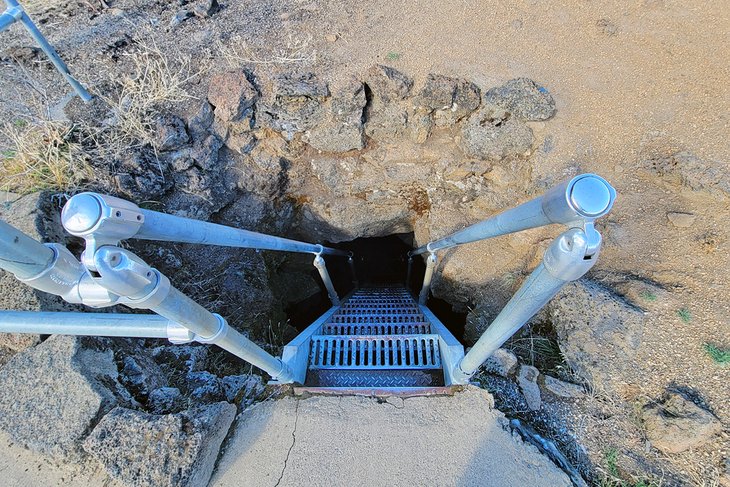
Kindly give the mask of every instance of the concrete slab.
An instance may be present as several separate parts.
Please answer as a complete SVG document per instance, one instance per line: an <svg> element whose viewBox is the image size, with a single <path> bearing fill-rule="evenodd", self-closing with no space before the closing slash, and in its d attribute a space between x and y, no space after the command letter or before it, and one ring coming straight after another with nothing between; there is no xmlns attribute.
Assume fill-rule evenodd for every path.
<svg viewBox="0 0 730 487"><path fill-rule="evenodd" d="M290 397L258 404L240 414L234 435L229 441L210 484L215 487L268 486L322 486L367 484L373 486L399 485L432 486L571 486L568 477L534 447L515 437L503 427L506 423L502 413L494 409L491 395L481 389L469 387L454 396L379 399L355 396L340 397L324 396L301 398Z"/></svg>

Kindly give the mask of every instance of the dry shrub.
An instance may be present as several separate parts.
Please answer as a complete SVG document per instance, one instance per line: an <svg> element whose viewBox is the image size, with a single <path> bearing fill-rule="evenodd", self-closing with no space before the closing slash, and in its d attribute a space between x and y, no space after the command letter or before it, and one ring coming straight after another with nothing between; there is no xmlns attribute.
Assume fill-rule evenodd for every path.
<svg viewBox="0 0 730 487"><path fill-rule="evenodd" d="M191 73L189 60L170 60L153 44L148 44L138 41L139 50L129 56L132 64L132 73L115 82L119 85L119 92L115 97L103 97L112 110L113 118L108 128L104 132L104 142L107 149L111 150L117 155L129 148L147 145L156 146L154 123L159 114L173 103L182 102L192 97L185 88L186 83L200 72Z"/></svg>
<svg viewBox="0 0 730 487"><path fill-rule="evenodd" d="M81 189L83 182L92 176L88 163L88 156L81 144L77 142L74 126L61 122L39 120L29 124L5 124L0 129L4 138L9 142L9 148L2 151L0 162L0 187L4 190L25 194L41 190L53 190L68 193L74 193Z"/></svg>
<svg viewBox="0 0 730 487"><path fill-rule="evenodd" d="M317 59L316 50L310 48L311 36L300 38L295 37L289 34L286 43L278 47L270 46L263 48L253 48L239 36L234 36L226 45L218 40L217 47L218 51L229 67L236 68L246 65L267 65L315 63Z"/></svg>

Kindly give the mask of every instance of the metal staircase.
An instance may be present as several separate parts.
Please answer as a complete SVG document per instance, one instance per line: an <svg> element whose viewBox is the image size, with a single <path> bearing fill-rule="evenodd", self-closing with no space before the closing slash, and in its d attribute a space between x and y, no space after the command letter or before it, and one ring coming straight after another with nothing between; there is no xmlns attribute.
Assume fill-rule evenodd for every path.
<svg viewBox="0 0 730 487"><path fill-rule="evenodd" d="M137 309L152 310L155 314L82 313L0 311L0 332L162 338L178 344L194 341L218 346L266 372L276 384L296 384L295 390L316 392L390 394L397 391L413 394L448 392L453 385L466 384L486 359L545 305L566 283L582 277L598 260L602 240L594 221L609 212L617 195L609 183L597 175L583 174L557 185L541 196L411 251L405 287L361 287L341 301L328 272L324 256L345 258L357 283L352 252L156 212L115 197L85 192L69 198L60 217L67 232L85 240L85 249L78 258L61 244L42 244L0 220L0 267L35 289L62 297L67 302L100 308L121 304ZM166 276L120 244L130 238L310 254L333 306L284 347L281 358L275 357L230 326L224 317L210 312L174 287ZM440 252L461 245L554 223L569 227L548 246L541 261L466 355L462 345L426 306ZM423 256L426 266L418 301L409 294L413 258Z"/></svg>
<svg viewBox="0 0 730 487"><path fill-rule="evenodd" d="M312 337L305 386L336 388L402 388L443 386L444 382L439 344L439 335L431 332L431 323L405 288L366 288L355 291L322 325L320 330Z"/></svg>

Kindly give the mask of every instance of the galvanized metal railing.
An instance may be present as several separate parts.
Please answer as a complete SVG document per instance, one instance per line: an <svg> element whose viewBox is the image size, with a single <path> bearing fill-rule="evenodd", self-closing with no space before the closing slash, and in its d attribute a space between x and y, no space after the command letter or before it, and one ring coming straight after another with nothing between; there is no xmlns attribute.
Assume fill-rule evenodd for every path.
<svg viewBox="0 0 730 487"><path fill-rule="evenodd" d="M95 193L82 193L71 198L63 208L62 221L67 232L85 239L86 245L80 261L60 244L42 244L0 220L0 267L14 274L19 280L36 289L60 296L68 302L98 308L121 304L134 308L151 310L159 315L130 315L87 313L29 313L8 311L0 312L0 332L167 338L174 343L187 343L193 341L217 345L265 371L281 383L295 381L292 370L280 359L271 355L231 327L222 316L210 312L172 286L168 278L128 250L118 247L122 240L132 238L310 253L315 256L314 264L318 269L334 305L339 305L339 299L327 271L322 255L345 256L352 262L352 253L314 244L183 218L142 209L129 201Z"/></svg>
<svg viewBox="0 0 730 487"><path fill-rule="evenodd" d="M413 256L427 254L425 275L419 296L419 303L425 305L429 295L432 280L437 264L437 252L460 245L554 223L566 225L569 229L556 238L544 254L543 260L522 285L472 348L454 367L452 376L455 383L465 383L485 360L515 333L551 299L565 284L582 276L594 265L600 252L601 237L593 225L596 219L607 214L612 207L616 196L615 190L605 179L593 174L582 174L553 188L543 195L443 238L431 242L409 253L407 285L410 281Z"/></svg>
<svg viewBox="0 0 730 487"><path fill-rule="evenodd" d="M71 75L67 66L48 42L19 3L15 0L4 0L7 7L5 11L0 15L0 32L4 31L16 22L22 23L26 29L51 61L57 70L72 87L80 97L86 102L90 101L92 97L84 87Z"/></svg>

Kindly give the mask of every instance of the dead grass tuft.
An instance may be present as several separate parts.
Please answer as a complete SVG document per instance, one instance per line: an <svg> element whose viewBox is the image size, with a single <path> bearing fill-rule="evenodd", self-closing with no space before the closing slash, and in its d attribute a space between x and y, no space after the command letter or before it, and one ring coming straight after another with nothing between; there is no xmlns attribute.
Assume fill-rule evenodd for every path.
<svg viewBox="0 0 730 487"><path fill-rule="evenodd" d="M113 117L104 135L106 147L116 156L132 147L140 147L148 144L154 148L156 144L154 122L161 112L172 104L177 103L193 98L184 86L201 72L192 72L189 59L171 59L164 55L156 45L137 41L138 50L129 56L131 63L131 74L115 81L119 86L119 91L115 97L104 97L105 102L111 107Z"/></svg>
<svg viewBox="0 0 730 487"><path fill-rule="evenodd" d="M4 138L9 142L9 147L0 153L0 186L3 190L26 194L41 190L53 190L68 193L78 192L85 181L91 178L92 174L88 164L89 156L77 141L75 126L62 122L38 120L31 123L5 123L0 130Z"/></svg>
<svg viewBox="0 0 730 487"><path fill-rule="evenodd" d="M246 65L273 65L284 64L315 63L317 59L316 50L310 48L311 35L300 39L289 34L286 43L282 47L254 48L239 36L235 36L226 44L218 41L217 48L221 56L231 68L237 68Z"/></svg>

